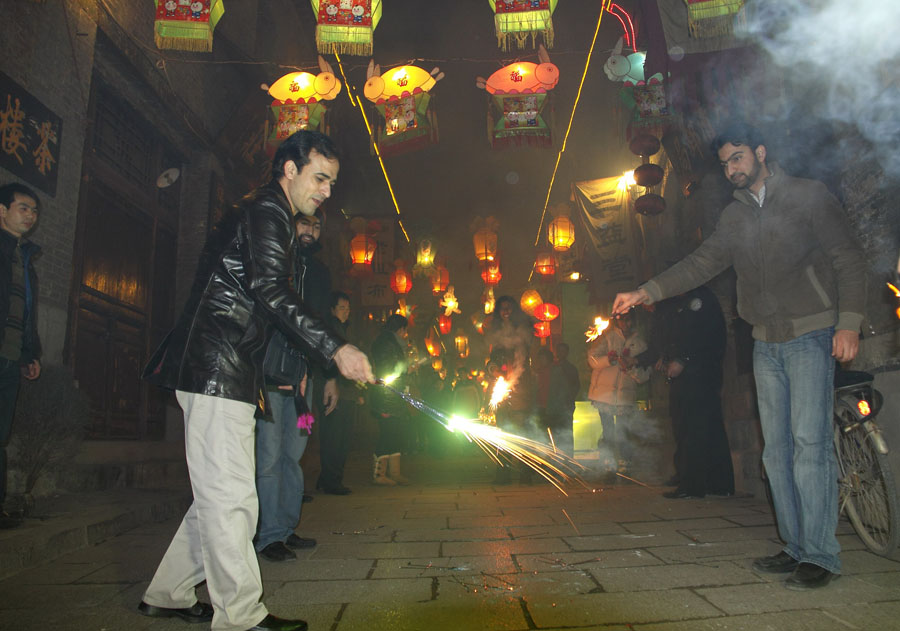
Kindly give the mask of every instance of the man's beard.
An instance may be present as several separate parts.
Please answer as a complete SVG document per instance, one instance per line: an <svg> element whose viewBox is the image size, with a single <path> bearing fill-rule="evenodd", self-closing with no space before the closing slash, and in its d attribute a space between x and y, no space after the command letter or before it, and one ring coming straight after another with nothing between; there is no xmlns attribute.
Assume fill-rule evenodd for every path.
<svg viewBox="0 0 900 631"><path fill-rule="evenodd" d="M736 187L738 189L745 189L751 186L758 178L762 165L758 160L754 160L754 165L749 174L737 173L732 176L731 181ZM735 181L735 177L739 177L741 179L742 183Z"/></svg>
<svg viewBox="0 0 900 631"><path fill-rule="evenodd" d="M300 245L303 247L309 247L315 243L316 239L309 235L302 235L299 239Z"/></svg>

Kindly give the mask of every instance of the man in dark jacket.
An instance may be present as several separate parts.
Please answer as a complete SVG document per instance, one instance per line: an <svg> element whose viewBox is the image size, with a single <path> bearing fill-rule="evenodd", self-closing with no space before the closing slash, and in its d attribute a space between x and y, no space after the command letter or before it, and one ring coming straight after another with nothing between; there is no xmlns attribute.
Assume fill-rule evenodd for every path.
<svg viewBox="0 0 900 631"><path fill-rule="evenodd" d="M774 163L766 162L767 151L760 132L744 123L732 123L712 143L727 177L735 186L734 199L723 211L714 233L685 259L632 292L616 295L612 313L623 313L636 304L655 302L699 286L733 264L737 277L738 313L753 326L755 379L764 446L763 460L772 492L779 532L786 545L780 553L757 559L752 566L759 572L791 573L784 586L797 591L822 587L841 571L840 546L835 535L838 516L837 470L832 443L834 361L845 362L856 357L865 300L864 260L838 201L819 182L788 176Z"/></svg>
<svg viewBox="0 0 900 631"><path fill-rule="evenodd" d="M193 622L212 620L212 629L304 631L308 625L300 620L283 620L270 615L260 601L263 586L252 541L258 512L254 465L254 412L258 403L264 404L262 372L263 353L273 326L327 363L333 362L348 379L374 381L366 355L334 334L320 319L310 316L290 282L296 239L294 215L310 215L330 196L339 168L336 149L330 138L316 132L299 131L284 141L275 153L271 182L250 193L218 224L204 248L193 289L181 317L146 367L144 376L157 385L174 390L184 413L186 455L194 500L138 607L144 615L181 618ZM197 601L195 585L205 580L213 607Z"/></svg>
<svg viewBox="0 0 900 631"><path fill-rule="evenodd" d="M676 499L704 497L707 493L712 495L729 496L734 494L733 465L723 418L721 392L723 378L722 364L726 348L726 325L717 298L709 288L702 286L670 300L668 336L663 359L663 369L670 383L670 412L676 444L676 472L679 482L676 489L663 493L665 497Z"/></svg>
<svg viewBox="0 0 900 631"><path fill-rule="evenodd" d="M31 231L38 218L38 198L31 189L17 182L0 187L0 275L0 527L13 527L22 523L20 518L10 516L2 510L6 498L7 478L7 465L6 448L10 435L19 387L20 378L35 379L41 374L40 347L35 318L36 308L37 279L33 263L34 256L39 252L39 248L24 237Z"/></svg>

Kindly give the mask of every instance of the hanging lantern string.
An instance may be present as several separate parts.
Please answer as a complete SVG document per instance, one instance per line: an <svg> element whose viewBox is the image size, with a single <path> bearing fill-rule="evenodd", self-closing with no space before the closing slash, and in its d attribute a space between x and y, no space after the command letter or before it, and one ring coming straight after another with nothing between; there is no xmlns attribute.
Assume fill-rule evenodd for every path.
<svg viewBox="0 0 900 631"><path fill-rule="evenodd" d="M397 200L388 174L377 144L374 140L370 140L374 149L397 214L397 222L407 242L411 242L409 236L403 224L401 214ZM356 99L354 106L358 105L366 127L371 139L373 133L372 128L360 98L353 89ZM346 77L340 56L333 42L332 47L342 75L346 81ZM348 96L352 89L349 83L347 82ZM351 101L353 101L353 95L350 95Z"/></svg>
<svg viewBox="0 0 900 631"><path fill-rule="evenodd" d="M562 146L558 154L551 178L542 212L535 242L535 247L539 244L543 225L549 203L551 193L562 155L566 149L566 145L573 123L574 118L589 68L593 52L596 44L603 15L607 11L612 0L605 0L599 14L592 42L588 52L582 77L578 88L566 131L563 139Z"/></svg>

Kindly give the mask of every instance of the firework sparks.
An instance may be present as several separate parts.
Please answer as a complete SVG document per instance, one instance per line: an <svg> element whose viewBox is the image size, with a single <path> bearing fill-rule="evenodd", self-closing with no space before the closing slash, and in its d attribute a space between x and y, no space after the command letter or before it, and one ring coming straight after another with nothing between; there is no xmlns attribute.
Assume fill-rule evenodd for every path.
<svg viewBox="0 0 900 631"><path fill-rule="evenodd" d="M892 291L897 298L900 298L900 289L899 289L894 285L888 281L887 285ZM898 307L898 308L895 313L896 313L897 317L900 318L900 307Z"/></svg>
<svg viewBox="0 0 900 631"><path fill-rule="evenodd" d="M567 497L563 484L577 483L585 488L589 488L581 476L587 469L565 453L557 451L544 443L506 432L494 426L486 424L475 419L466 419L456 416L450 416L409 395L394 388L381 380L375 382L396 394L412 406L439 423L449 431L459 433L475 444L499 466L505 466L518 462L534 470Z"/></svg>
<svg viewBox="0 0 900 631"><path fill-rule="evenodd" d="M590 327L585 333L588 343L596 339L608 328L610 321L599 316L594 319L594 325Z"/></svg>
<svg viewBox="0 0 900 631"><path fill-rule="evenodd" d="M511 385L504 377L500 376L497 380L492 391L492 393L489 404L490 410L496 410L497 406L505 399L508 397L511 391Z"/></svg>

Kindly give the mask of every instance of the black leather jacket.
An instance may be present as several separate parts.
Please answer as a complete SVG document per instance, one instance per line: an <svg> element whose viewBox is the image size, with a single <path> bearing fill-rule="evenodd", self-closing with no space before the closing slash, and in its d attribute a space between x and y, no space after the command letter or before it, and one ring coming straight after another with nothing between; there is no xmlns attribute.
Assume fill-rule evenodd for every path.
<svg viewBox="0 0 900 631"><path fill-rule="evenodd" d="M344 342L319 319L308 315L299 296L291 285L292 264L297 244L295 226L288 201L278 183L274 181L253 191L240 201L213 231L202 253L191 295L177 324L154 354L144 371L145 378L162 387L256 404L263 384L262 361L271 327L276 325L296 344L315 353L325 364L330 364L336 351Z"/></svg>
<svg viewBox="0 0 900 631"><path fill-rule="evenodd" d="M40 251L39 246L23 238L21 245L25 268L27 272L26 295L22 345L22 353L19 360L20 364L26 365L39 358L41 354L41 347L36 325L36 317L37 276L33 264L34 258ZM5 330L2 325L6 322L9 310L9 291L12 278L12 263L17 241L16 237L4 230L0 229L0 342L2 342Z"/></svg>

